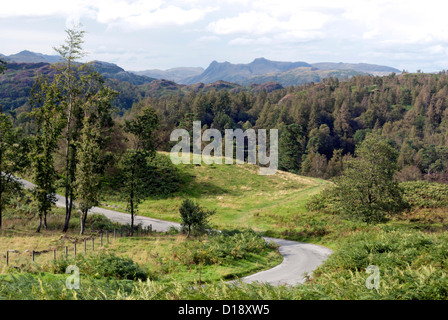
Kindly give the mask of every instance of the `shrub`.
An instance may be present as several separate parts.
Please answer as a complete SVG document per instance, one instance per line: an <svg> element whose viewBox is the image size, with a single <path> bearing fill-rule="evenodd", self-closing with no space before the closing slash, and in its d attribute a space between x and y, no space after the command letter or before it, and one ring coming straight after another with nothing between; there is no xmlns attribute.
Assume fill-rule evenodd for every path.
<svg viewBox="0 0 448 320"><path fill-rule="evenodd" d="M59 260L54 263L53 272L58 273L65 273L66 268L70 265L76 265L80 270L80 274L89 275L95 278L103 278L101 277L109 278L133 280L145 280L148 278L148 274L137 264L132 259L119 257L111 253L105 253L103 252L98 254L94 254L86 256L82 255L78 255L76 259L66 260Z"/></svg>
<svg viewBox="0 0 448 320"><path fill-rule="evenodd" d="M186 199L181 203L179 210L181 217L182 221L181 223L182 227L182 231L187 233L188 238L192 232L196 235L200 235L205 233L207 228L209 228L208 223L208 218L216 212L213 210L208 210L204 209L192 200Z"/></svg>

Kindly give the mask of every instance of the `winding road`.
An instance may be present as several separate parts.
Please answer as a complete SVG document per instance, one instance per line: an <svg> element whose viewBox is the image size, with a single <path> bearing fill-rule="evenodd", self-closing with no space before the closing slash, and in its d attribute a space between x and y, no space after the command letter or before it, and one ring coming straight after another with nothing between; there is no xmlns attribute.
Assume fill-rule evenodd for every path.
<svg viewBox="0 0 448 320"><path fill-rule="evenodd" d="M266 282L272 285L292 285L303 284L306 280L306 275L311 274L313 270L323 263L332 252L329 248L312 244L272 238L265 237L266 241L272 241L279 246L279 251L283 258L282 263L273 268L240 279L245 283L260 282ZM162 232L168 231L171 227L180 228L180 224L178 223L140 216L135 216L135 224L140 224L144 227L152 226L152 230ZM104 215L112 221L124 224L130 223L130 218L129 214L119 212L97 207L93 207L89 212ZM60 207L65 207L65 197L57 194L57 201L56 205ZM21 179L18 180L27 188L33 188L34 186L31 182Z"/></svg>

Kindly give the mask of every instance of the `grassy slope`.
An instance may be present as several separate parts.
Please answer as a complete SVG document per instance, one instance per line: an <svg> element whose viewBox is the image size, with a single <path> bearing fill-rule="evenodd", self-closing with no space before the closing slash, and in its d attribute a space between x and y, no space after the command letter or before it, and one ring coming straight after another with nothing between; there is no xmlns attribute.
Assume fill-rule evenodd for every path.
<svg viewBox="0 0 448 320"><path fill-rule="evenodd" d="M164 198L151 198L146 200L140 205L138 214L160 219L180 222L178 208L183 198L191 198L207 209L216 209L216 213L211 219L212 227L219 229L226 229L236 228L240 229L249 228L269 234L289 238L281 232L291 229L287 222L291 218L299 216L306 213L305 205L310 196L319 192L328 182L324 180L298 176L290 173L279 171L274 175L268 176L258 175L258 166L245 164L241 165L190 165L180 164L178 166L184 176L189 177L178 193ZM125 212L126 204L121 200L119 195L109 189L104 192L103 205L114 206L115 210ZM300 237L288 237L291 238L300 239Z"/></svg>

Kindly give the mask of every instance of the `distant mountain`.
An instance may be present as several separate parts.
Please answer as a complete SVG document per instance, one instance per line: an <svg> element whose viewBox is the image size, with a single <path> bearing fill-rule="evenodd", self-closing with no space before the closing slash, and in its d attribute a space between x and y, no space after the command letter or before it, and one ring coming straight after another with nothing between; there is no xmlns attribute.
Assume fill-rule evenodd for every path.
<svg viewBox="0 0 448 320"><path fill-rule="evenodd" d="M106 79L115 79L121 81L125 81L130 83L134 85L139 85L152 82L156 78L152 78L145 76L141 75L137 75L133 73L126 71L120 67L112 63L105 62L99 61L93 61L89 63L95 68L95 70L98 72Z"/></svg>
<svg viewBox="0 0 448 320"><path fill-rule="evenodd" d="M231 82L240 83L249 78L257 75L261 75L269 73L281 72L300 67L310 67L312 66L305 62L283 62L271 61L264 58L258 58L248 64L234 64L227 62L220 63L214 60L202 74L181 80L181 83L187 84L202 83L210 83L221 80Z"/></svg>
<svg viewBox="0 0 448 320"><path fill-rule="evenodd" d="M237 84L224 81L218 81L206 84L200 83L190 85L178 84L172 81L160 79L155 80L147 77L133 74L125 71L120 67L114 64L98 61L94 61L90 63L105 79L105 84L120 93L114 102L114 106L118 107L121 110L129 109L136 102L146 97L165 97L173 95L183 95L193 91L197 92L220 91L241 92L239 91L258 92L262 90L269 92L283 88L278 83L253 84L247 87ZM51 80L57 71L51 64L43 62L37 63L21 63L9 62L5 73L0 75L0 103L4 111L12 111L19 108L26 109L31 89L36 79L37 75L47 76Z"/></svg>
<svg viewBox="0 0 448 320"><path fill-rule="evenodd" d="M272 73L256 76L249 78L242 82L245 85L249 85L253 83L258 84L262 84L268 82L275 82L280 84L283 86L294 86L312 82L316 83L321 81L322 79L332 77L336 78L341 79L354 76L358 74L362 74L366 75L368 73L365 73L353 70L321 70L316 68L310 67L301 67L282 72L276 73Z"/></svg>
<svg viewBox="0 0 448 320"><path fill-rule="evenodd" d="M323 70L352 70L360 72L366 73L377 76L381 76L388 75L392 73L396 73L398 74L402 72L395 68L384 66L372 64L362 63L352 64L354 63L343 63L341 62L337 63L325 62L320 63L315 63L311 65L314 67Z"/></svg>
<svg viewBox="0 0 448 320"><path fill-rule="evenodd" d="M183 79L196 76L202 74L204 71L204 69L200 67L180 67L178 68L173 68L165 70L155 69L148 70L142 71L129 71L137 75L145 76L157 79L163 79L173 81L181 84Z"/></svg>
<svg viewBox="0 0 448 320"><path fill-rule="evenodd" d="M22 63L38 63L42 62L49 63L53 63L61 61L61 57L57 55L47 55L39 53L32 52L27 50L25 50L15 54L14 54L7 56L1 55L5 57L6 57L8 61Z"/></svg>

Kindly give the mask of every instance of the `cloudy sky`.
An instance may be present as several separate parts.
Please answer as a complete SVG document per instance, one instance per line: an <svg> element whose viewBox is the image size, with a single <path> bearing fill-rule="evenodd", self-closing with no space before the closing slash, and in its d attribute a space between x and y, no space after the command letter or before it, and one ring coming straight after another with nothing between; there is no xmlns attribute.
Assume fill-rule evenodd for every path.
<svg viewBox="0 0 448 320"><path fill-rule="evenodd" d="M62 43L65 38L64 29L79 21L87 32L84 47L89 53L86 60L101 60L115 63L128 70L164 69L181 66L206 67L214 60L236 63L247 63L258 57L282 61L375 63L412 71L419 69L430 72L448 69L448 5L447 1L419 0L318 0L306 1L260 0L256 1L240 0L175 0L171 1L157 0L38 0L15 0L2 3L0 10L0 53L9 55L26 49L47 54L55 54L52 48Z"/></svg>

